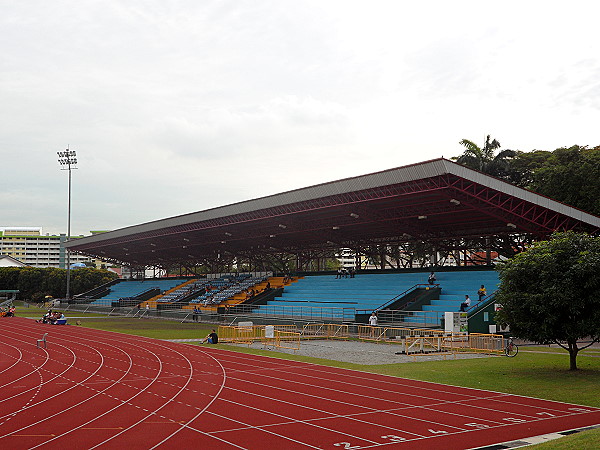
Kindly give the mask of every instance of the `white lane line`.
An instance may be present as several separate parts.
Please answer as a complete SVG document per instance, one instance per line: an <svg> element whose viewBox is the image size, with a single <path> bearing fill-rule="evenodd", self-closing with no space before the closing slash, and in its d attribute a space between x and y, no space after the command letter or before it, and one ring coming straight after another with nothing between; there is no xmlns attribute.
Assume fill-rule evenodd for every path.
<svg viewBox="0 0 600 450"><path fill-rule="evenodd" d="M4 416L4 420L0 421L0 428L22 411L26 409L32 401L36 398L40 391L42 387L43 383L43 377L39 369L34 367L33 371L29 373L37 373L39 379L39 383L37 383L37 389L30 395L29 400L22 405L19 409L14 411L6 416ZM17 349L19 352L20 356L17 360L17 363L20 362L24 364L31 364L27 362L22 361L22 354L21 350L16 347L9 344L5 344ZM5 389L7 385L12 383L8 383L3 386L3 389ZM23 391L20 395L25 392L28 392L29 390ZM49 359L46 358L46 362ZM48 356L46 353L47 358Z"/></svg>
<svg viewBox="0 0 600 450"><path fill-rule="evenodd" d="M48 362L50 360L48 352L44 349L40 349L45 352L45 358L40 366L36 367L32 362L26 361L21 358L21 362L24 364L27 364L32 367L32 370L26 374L11 381L4 384L3 387L4 388L20 381L28 377L36 372L41 370ZM22 394L36 389L36 387L32 387L15 395L0 400L0 403L10 400ZM9 336L4 336L10 339L16 340L18 342L24 342L20 340ZM59 376L58 374L57 376L43 383L44 384L49 383ZM67 367L61 374L68 370Z"/></svg>
<svg viewBox="0 0 600 450"><path fill-rule="evenodd" d="M16 433L31 427L49 419L65 412L76 406L85 402L86 401L81 402L55 414L46 417L38 421L25 426L17 430L8 433L0 437L0 439L10 436ZM25 409L29 409L35 406L40 405L60 395L64 395L69 391L77 386L82 384L82 382L78 382L71 387L63 391L45 399L39 402L29 406ZM73 354L73 360L69 368L74 366L74 365L77 360L76 355L69 349L65 347L68 350ZM94 375L101 367L103 366L99 365L95 372L88 376L84 381L88 379ZM62 347L64 347L59 344L55 344Z"/></svg>
<svg viewBox="0 0 600 450"><path fill-rule="evenodd" d="M118 405L86 422L63 433L43 442L38 445L30 448L32 449L46 444L52 441L63 437L75 431L105 415L123 405L122 403ZM104 389L99 391L95 394L82 403L89 401L101 394L112 387L118 385L123 378L128 375L130 371L133 366L133 362L130 356L126 352L122 352L129 357L129 367L124 372L121 377L116 380L111 384ZM120 400L111 395L107 395L111 398L118 400ZM88 389L94 389L89 387L87 383L84 387ZM142 391L132 397L132 398L141 393Z"/></svg>
<svg viewBox="0 0 600 450"><path fill-rule="evenodd" d="M189 420L180 428L165 438L160 442L151 448L153 449L157 447L173 437L176 434L182 430L198 417L211 406L214 401L219 397L221 393L224 388L226 381L226 374L224 368L219 361L210 355L207 355L210 357L218 364L222 371L222 376L221 385L218 391L202 410L201 410L193 417ZM193 369L192 363L186 358L189 363L191 368Z"/></svg>
<svg viewBox="0 0 600 450"><path fill-rule="evenodd" d="M18 354L18 358L7 354L4 355L15 359L15 362L11 365L0 371L0 375L1 374L9 370L13 367L17 365L22 359L23 358L23 354L21 350L15 346L9 345L9 347L11 347L17 350ZM8 385L13 383L14 381L9 382L11 383L6 383L2 386L4 387Z"/></svg>

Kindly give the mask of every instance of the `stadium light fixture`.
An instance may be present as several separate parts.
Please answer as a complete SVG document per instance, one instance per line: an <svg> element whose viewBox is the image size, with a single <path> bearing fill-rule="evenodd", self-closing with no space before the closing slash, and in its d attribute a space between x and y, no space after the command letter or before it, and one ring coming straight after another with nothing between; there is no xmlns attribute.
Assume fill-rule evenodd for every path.
<svg viewBox="0 0 600 450"><path fill-rule="evenodd" d="M515 224L511 223L507 223L507 227L509 227L515 229L518 227Z"/></svg>
<svg viewBox="0 0 600 450"><path fill-rule="evenodd" d="M286 229L287 227L287 226L283 224L279 224L278 227L282 229Z"/></svg>
<svg viewBox="0 0 600 450"><path fill-rule="evenodd" d="M272 234L268 236L271 238L275 238L277 236L273 234Z"/></svg>
<svg viewBox="0 0 600 450"><path fill-rule="evenodd" d="M228 232L223 233L227 236L231 236L233 235L229 232Z"/></svg>
<svg viewBox="0 0 600 450"><path fill-rule="evenodd" d="M359 215L355 213L351 212L353 213L350 213L350 216L353 218L359 218Z"/></svg>
<svg viewBox="0 0 600 450"><path fill-rule="evenodd" d="M427 219L427 216L425 215L421 215L419 216L418 217L419 220Z"/></svg>
<svg viewBox="0 0 600 450"><path fill-rule="evenodd" d="M338 226L333 226L332 229L334 230L338 230L341 228Z"/></svg>
<svg viewBox="0 0 600 450"><path fill-rule="evenodd" d="M455 199L451 199L450 202L451 203L455 205L459 205L462 203L459 200Z"/></svg>
<svg viewBox="0 0 600 450"><path fill-rule="evenodd" d="M77 169L77 158L76 151L70 150L68 146L64 152L57 152L58 157L58 161L61 166L61 170L68 170L68 219L67 242L70 240L71 234L70 228L71 218L71 172L73 169ZM70 252L67 247L66 252L67 263L66 266L67 271L66 290L66 300L70 300Z"/></svg>
<svg viewBox="0 0 600 450"><path fill-rule="evenodd" d="M221 241L221 244L226 244L226 241Z"/></svg>

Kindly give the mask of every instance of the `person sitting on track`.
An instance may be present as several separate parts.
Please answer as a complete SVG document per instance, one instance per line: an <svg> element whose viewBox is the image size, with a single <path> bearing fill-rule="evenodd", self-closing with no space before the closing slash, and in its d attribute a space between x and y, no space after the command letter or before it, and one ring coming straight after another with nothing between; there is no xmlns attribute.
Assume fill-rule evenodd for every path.
<svg viewBox="0 0 600 450"><path fill-rule="evenodd" d="M56 318L54 322L52 323L55 325L66 325L67 320L65 315L61 312L57 312L55 315Z"/></svg>
<svg viewBox="0 0 600 450"><path fill-rule="evenodd" d="M210 344L217 344L218 342L218 336L214 328L211 333L202 341L203 344L207 342Z"/></svg>
<svg viewBox="0 0 600 450"><path fill-rule="evenodd" d="M40 319L35 322L42 323L50 323L50 317L51 317L53 313L51 309L49 309L45 315Z"/></svg>

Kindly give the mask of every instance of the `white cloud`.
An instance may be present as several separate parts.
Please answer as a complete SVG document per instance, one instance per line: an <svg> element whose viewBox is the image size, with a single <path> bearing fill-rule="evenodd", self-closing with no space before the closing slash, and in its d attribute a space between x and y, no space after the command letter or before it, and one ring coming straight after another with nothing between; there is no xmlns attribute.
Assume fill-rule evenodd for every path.
<svg viewBox="0 0 600 450"><path fill-rule="evenodd" d="M73 175L73 232L121 227L437 157L459 155L461 137L481 142L489 132L507 149L551 149L569 144L596 145L600 86L600 43L596 37L596 2L509 1L496 5L478 1L443 2L351 1L127 1L79 2L72 0L41 2L25 0L4 5L0 25L0 150L3 162L2 221L5 225L42 226L50 232L66 232L66 174L59 171L55 152L69 145L79 152L80 167Z"/></svg>

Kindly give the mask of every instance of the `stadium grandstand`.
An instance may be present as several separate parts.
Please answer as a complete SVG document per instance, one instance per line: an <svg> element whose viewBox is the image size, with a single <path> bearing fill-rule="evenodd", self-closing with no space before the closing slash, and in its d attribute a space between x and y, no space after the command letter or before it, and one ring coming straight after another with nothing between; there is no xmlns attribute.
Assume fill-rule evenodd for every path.
<svg viewBox="0 0 600 450"><path fill-rule="evenodd" d="M136 225L70 241L65 245L70 251L129 266L136 276L131 280L120 280L76 297L73 302L120 307L216 311L247 315L364 322L371 311L379 311L381 319L413 326L439 326L444 311L458 311L465 294L474 299L470 315L490 306L498 279L492 263L524 250L534 241L546 238L553 232L571 230L596 234L600 228L600 218L441 158L434 160L326 183L188 214ZM357 277L341 278L326 270L326 261L331 260L341 249L349 249L356 257ZM489 291L481 303L477 301L477 290L482 283ZM435 269L437 279L434 285L427 284L427 273ZM176 272L181 277L165 277Z"/></svg>

